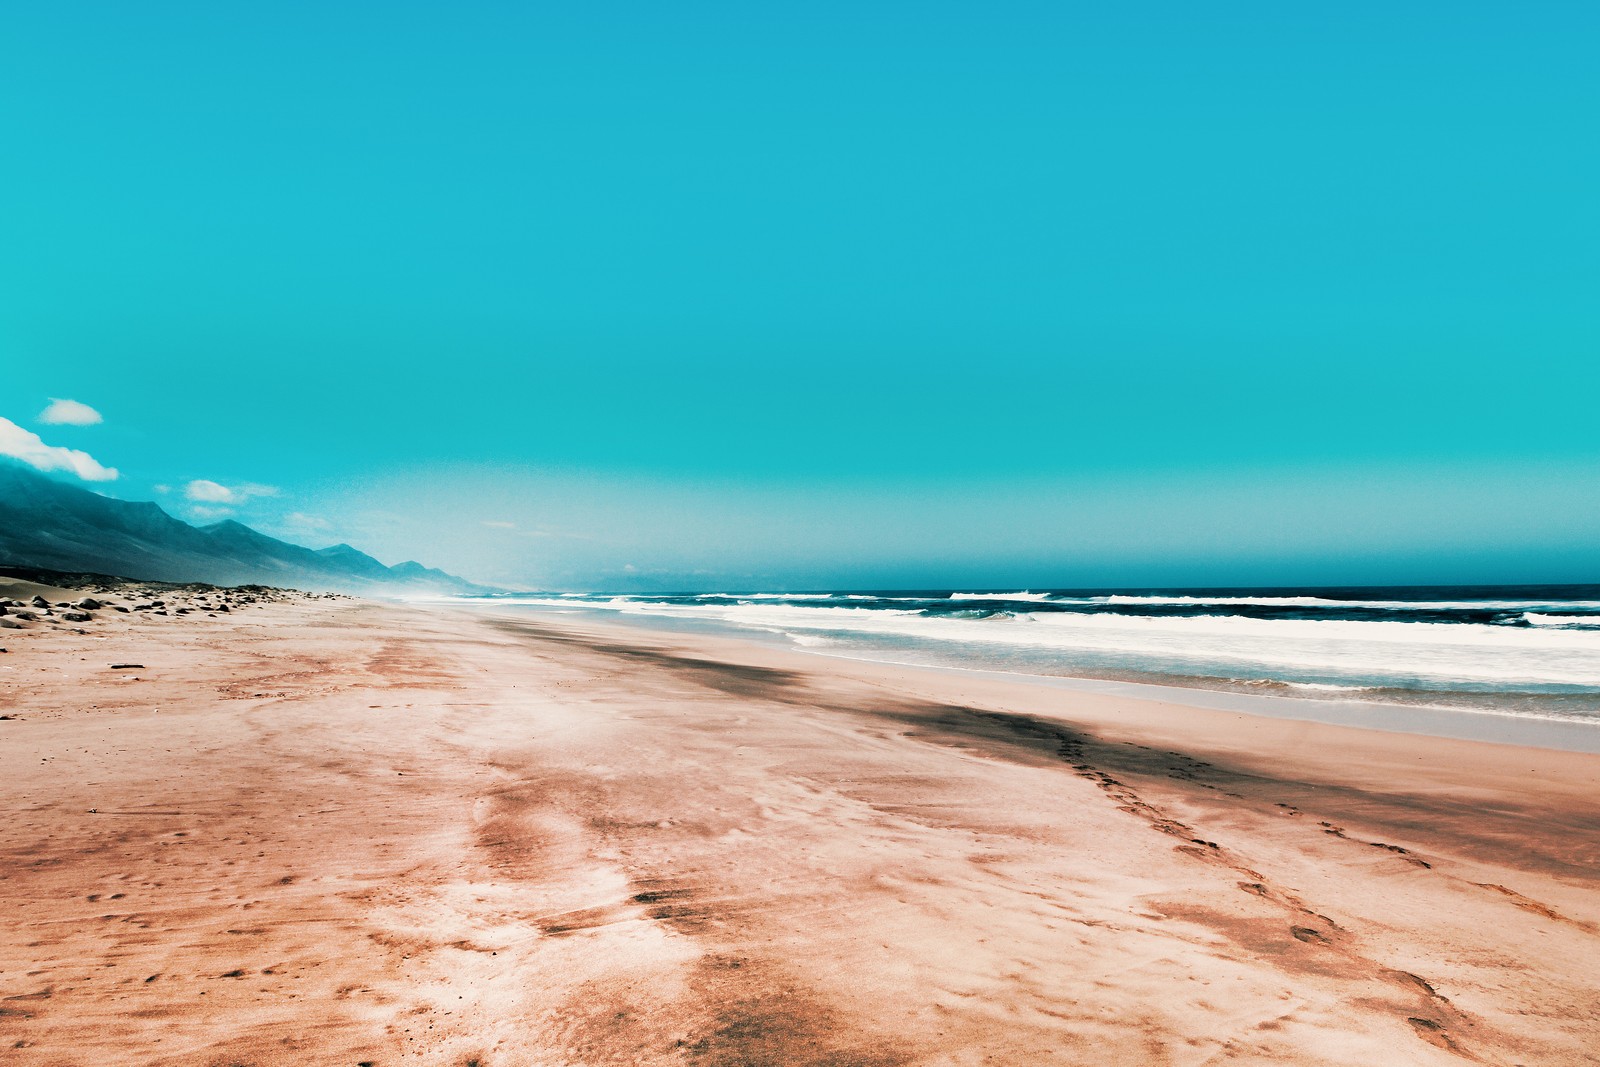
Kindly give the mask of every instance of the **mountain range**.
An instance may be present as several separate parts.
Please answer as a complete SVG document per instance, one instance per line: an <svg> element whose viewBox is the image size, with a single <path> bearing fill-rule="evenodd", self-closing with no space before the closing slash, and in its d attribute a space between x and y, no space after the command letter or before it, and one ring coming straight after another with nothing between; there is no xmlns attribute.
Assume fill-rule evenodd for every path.
<svg viewBox="0 0 1600 1067"><path fill-rule="evenodd" d="M171 516L155 503L116 500L51 478L20 465L0 460L0 566L101 573L142 580L210 583L220 585L260 584L361 594L388 595L418 592L468 593L488 591L461 578L409 561L390 567L345 543L317 550L276 539L232 519L198 527Z"/></svg>

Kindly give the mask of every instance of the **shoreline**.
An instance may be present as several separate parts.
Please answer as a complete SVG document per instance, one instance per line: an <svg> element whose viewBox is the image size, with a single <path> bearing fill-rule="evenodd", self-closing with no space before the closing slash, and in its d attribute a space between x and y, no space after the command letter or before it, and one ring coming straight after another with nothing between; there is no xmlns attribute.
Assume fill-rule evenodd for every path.
<svg viewBox="0 0 1600 1067"><path fill-rule="evenodd" d="M1531 771L1559 779L1571 772L1574 787L1593 786L1600 807L1600 752L1402 731L1253 712L1189 702L1193 695L1209 691L1148 685L1161 694L1102 691L1097 686L1119 684L1086 682L1091 688L1068 684L1077 680L842 657L724 634L689 634L607 621L557 621L505 612L497 618L509 625L534 623L601 641L635 640L643 647L662 648L762 671L790 671L885 688L934 703L957 697L964 703L1052 720L1084 731L1116 731L1118 738L1165 744L1208 757L1233 753L1264 765L1268 758L1294 750L1306 769L1317 768L1334 780L1370 778L1375 759L1410 772L1418 751L1447 755L1446 767L1527 764ZM1364 760L1360 770L1342 769L1318 752L1361 752ZM1285 698L1266 696L1256 699L1275 703Z"/></svg>
<svg viewBox="0 0 1600 1067"><path fill-rule="evenodd" d="M963 1066L980 1062L1337 1064L1584 1063L1599 1042L1600 756L1349 728L818 656L738 640L343 600L283 600L217 616L103 616L80 627L21 630L0 659L0 801L15 815L0 828L0 1031L18 1064L390 1063Z"/></svg>
<svg viewBox="0 0 1600 1067"><path fill-rule="evenodd" d="M1212 710L1412 736L1471 741L1512 746L1600 754L1600 720L1593 723L1510 711L1392 703L1334 698L1297 697L1285 694L1256 694L1228 689L1089 677L1045 675L897 661L838 653L796 649L799 653L922 670L966 674L1052 688Z"/></svg>
<svg viewBox="0 0 1600 1067"><path fill-rule="evenodd" d="M600 616L593 612L506 606L462 600L421 602L428 605L486 613L504 613L507 617L560 618L580 625L613 626L624 632L713 637L827 659L1012 681L1024 684L1133 699L1391 733L1600 754L1600 720L1590 722L1520 712L1291 695L1287 693L1248 693L1229 688L1084 676L1052 675L890 659L863 652L811 649L773 635L714 624L645 615Z"/></svg>

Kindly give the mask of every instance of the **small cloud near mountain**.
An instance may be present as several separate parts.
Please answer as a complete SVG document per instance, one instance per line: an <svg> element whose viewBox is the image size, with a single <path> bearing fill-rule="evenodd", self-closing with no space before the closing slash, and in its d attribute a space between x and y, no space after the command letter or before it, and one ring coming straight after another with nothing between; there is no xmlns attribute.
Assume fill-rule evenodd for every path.
<svg viewBox="0 0 1600 1067"><path fill-rule="evenodd" d="M207 480L195 480L188 483L185 489L186 498L193 501L225 503L234 501L234 493L226 487L215 482Z"/></svg>
<svg viewBox="0 0 1600 1067"><path fill-rule="evenodd" d="M199 479L188 482L185 488L185 497L190 501L206 504L241 504L252 498L277 496L279 491L276 487L251 483L230 487L207 479Z"/></svg>

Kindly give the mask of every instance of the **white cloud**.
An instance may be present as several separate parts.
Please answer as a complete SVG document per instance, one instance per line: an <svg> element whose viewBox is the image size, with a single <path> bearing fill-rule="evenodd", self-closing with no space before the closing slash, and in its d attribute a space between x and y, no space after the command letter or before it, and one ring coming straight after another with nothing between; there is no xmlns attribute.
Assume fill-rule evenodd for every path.
<svg viewBox="0 0 1600 1067"><path fill-rule="evenodd" d="M190 481L185 488L185 496L192 501L200 501L214 503L229 503L235 501L236 496L233 490L216 482L202 479Z"/></svg>
<svg viewBox="0 0 1600 1067"><path fill-rule="evenodd" d="M45 424L56 425L88 426L101 423L103 419L100 413L88 405L71 399L51 398L51 404L38 416L38 421Z"/></svg>
<svg viewBox="0 0 1600 1067"><path fill-rule="evenodd" d="M283 523L287 526L308 531L320 531L330 529L332 525L327 520L317 516L299 512L292 512L284 517Z"/></svg>
<svg viewBox="0 0 1600 1067"><path fill-rule="evenodd" d="M251 483L247 483L234 487L226 486L211 480L199 479L190 481L185 487L184 494L187 500L210 504L241 504L252 498L277 496L279 491L276 487Z"/></svg>
<svg viewBox="0 0 1600 1067"><path fill-rule="evenodd" d="M521 532L522 536L531 538L550 539L559 539L579 541L593 541L597 539L591 534L560 530L553 530L545 528L535 528Z"/></svg>
<svg viewBox="0 0 1600 1067"><path fill-rule="evenodd" d="M234 492L241 499L245 499L257 497L275 497L279 495L281 490L277 487L255 483L245 483L234 488Z"/></svg>
<svg viewBox="0 0 1600 1067"><path fill-rule="evenodd" d="M167 494L171 492L171 487L164 484L158 484L153 487L154 491L161 494Z"/></svg>
<svg viewBox="0 0 1600 1067"><path fill-rule="evenodd" d="M84 481L114 481L119 475L117 470L105 467L83 451L48 445L37 435L4 418L0 418L0 454L20 460L41 471L70 471Z"/></svg>
<svg viewBox="0 0 1600 1067"><path fill-rule="evenodd" d="M211 506L197 504L190 508L190 515L198 519L209 520L221 519L232 516L235 512L231 508L224 506Z"/></svg>

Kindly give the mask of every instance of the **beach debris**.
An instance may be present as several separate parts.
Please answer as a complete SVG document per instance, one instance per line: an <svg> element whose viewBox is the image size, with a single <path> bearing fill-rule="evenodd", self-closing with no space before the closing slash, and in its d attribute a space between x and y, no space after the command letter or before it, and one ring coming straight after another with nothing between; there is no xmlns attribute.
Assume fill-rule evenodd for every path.
<svg viewBox="0 0 1600 1067"><path fill-rule="evenodd" d="M128 663L116 663L110 665L110 669L116 670L131 669L145 669L144 664Z"/></svg>
<svg viewBox="0 0 1600 1067"><path fill-rule="evenodd" d="M1330 940L1320 931L1310 927L1292 926L1290 931L1293 937L1304 943L1316 945L1326 945L1331 944Z"/></svg>

